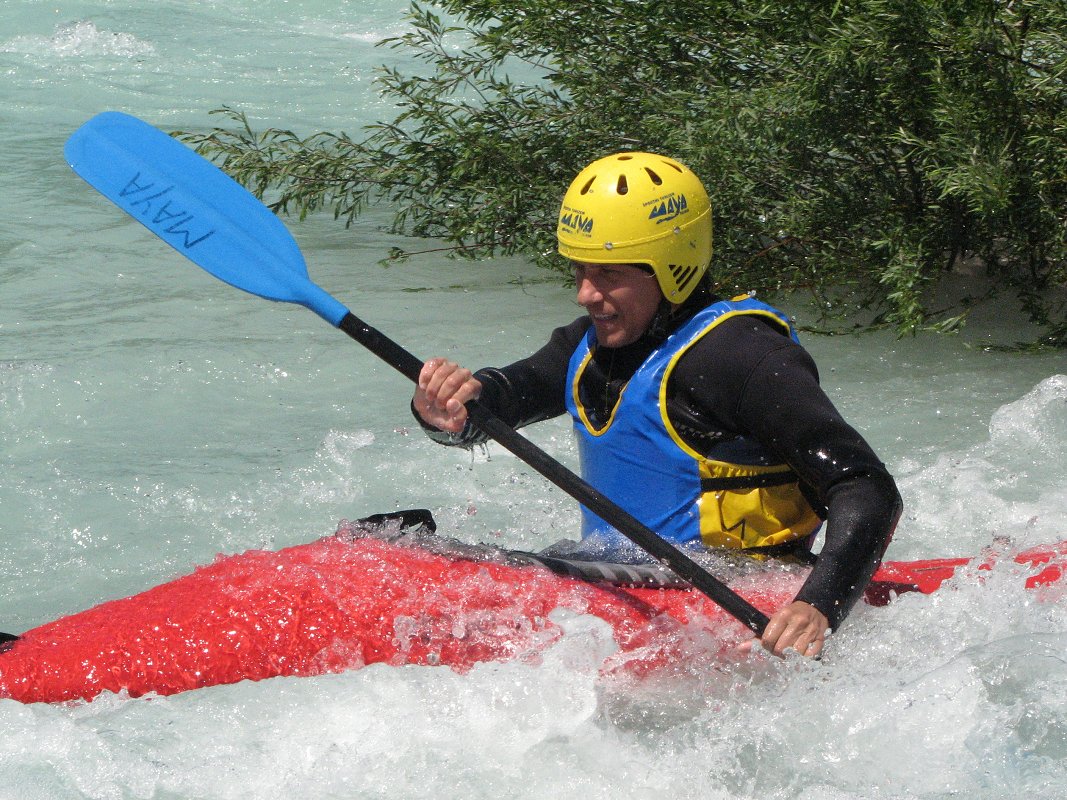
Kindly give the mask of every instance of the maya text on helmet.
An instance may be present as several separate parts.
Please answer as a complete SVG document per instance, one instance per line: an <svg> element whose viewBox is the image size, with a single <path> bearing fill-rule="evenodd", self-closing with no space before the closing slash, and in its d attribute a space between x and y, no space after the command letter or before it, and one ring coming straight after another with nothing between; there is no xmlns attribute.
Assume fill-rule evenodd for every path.
<svg viewBox="0 0 1067 800"><path fill-rule="evenodd" d="M645 152L624 152L601 158L583 169L571 184L563 199L557 223L558 251L565 257L575 262L648 264L652 270L664 295L671 303L681 303L691 294L708 268L712 253L712 223L710 200L701 182L692 171L673 159Z"/></svg>

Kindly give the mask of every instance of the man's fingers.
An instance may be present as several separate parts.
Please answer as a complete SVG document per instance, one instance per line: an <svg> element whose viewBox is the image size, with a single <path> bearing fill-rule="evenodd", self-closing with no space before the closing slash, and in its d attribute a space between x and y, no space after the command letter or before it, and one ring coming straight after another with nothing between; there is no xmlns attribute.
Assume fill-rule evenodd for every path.
<svg viewBox="0 0 1067 800"><path fill-rule="evenodd" d="M796 601L774 613L768 624L761 640L764 647L779 657L784 656L785 651L791 648L804 656L813 657L818 656L824 645L828 623L826 617L814 607L801 601Z"/></svg>

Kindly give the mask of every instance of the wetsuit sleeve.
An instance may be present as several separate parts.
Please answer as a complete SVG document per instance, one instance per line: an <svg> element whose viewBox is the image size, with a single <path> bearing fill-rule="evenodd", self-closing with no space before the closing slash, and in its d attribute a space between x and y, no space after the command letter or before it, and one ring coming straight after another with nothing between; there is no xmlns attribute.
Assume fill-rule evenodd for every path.
<svg viewBox="0 0 1067 800"><path fill-rule="evenodd" d="M688 387L689 401L724 429L750 436L796 472L816 511L825 517L824 542L815 566L796 598L818 608L836 628L863 594L888 545L902 506L894 481L864 438L844 420L819 385L817 367L805 349L754 317L739 317L723 322L679 362L675 376Z"/></svg>
<svg viewBox="0 0 1067 800"><path fill-rule="evenodd" d="M501 368L486 368L476 371L475 376L482 384L482 393L478 401L514 429L558 416L565 412L566 379L570 358L589 325L588 317L582 317L569 325L555 329L546 345L531 356ZM415 417L431 439L445 445L469 447L485 442L488 437L469 423L460 434L451 434L428 426L412 408Z"/></svg>

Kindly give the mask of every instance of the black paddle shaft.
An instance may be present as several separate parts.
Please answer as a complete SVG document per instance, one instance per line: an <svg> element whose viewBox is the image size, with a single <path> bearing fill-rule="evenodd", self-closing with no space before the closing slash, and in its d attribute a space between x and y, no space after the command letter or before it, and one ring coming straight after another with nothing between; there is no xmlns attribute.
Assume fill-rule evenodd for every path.
<svg viewBox="0 0 1067 800"><path fill-rule="evenodd" d="M769 621L765 615L675 547L516 431L475 400L465 404L470 420L474 425L558 487L599 516L699 590L758 635L762 634ZM417 384L423 364L416 357L386 336L349 312L338 325L340 329Z"/></svg>

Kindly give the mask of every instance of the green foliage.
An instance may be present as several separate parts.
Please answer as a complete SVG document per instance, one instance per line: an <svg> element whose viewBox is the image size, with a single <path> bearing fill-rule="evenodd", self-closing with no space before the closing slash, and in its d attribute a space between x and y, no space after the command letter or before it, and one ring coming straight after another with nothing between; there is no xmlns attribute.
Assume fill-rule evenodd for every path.
<svg viewBox="0 0 1067 800"><path fill-rule="evenodd" d="M560 266L554 253L555 213L569 179L587 162L608 152L638 148L677 156L703 177L715 204L716 252L711 272L724 293L806 288L831 312L867 309L877 324L956 331L976 298L963 298L964 308L929 308L932 289L946 273L963 268L983 270L995 292L1011 291L1031 318L1049 328L1052 342L1063 342L1067 243L1067 1L949 0L782 0L773 4L749 0L602 0L442 0L410 9L411 31L385 43L426 66L423 75L382 68L378 77L381 90L399 108L396 118L373 125L359 139L324 132L304 139L274 128L255 134L239 111L222 110L238 127L185 137L282 211L304 214L326 208L349 222L370 203L389 203L397 232L445 240L466 258L525 252L545 266Z"/></svg>

